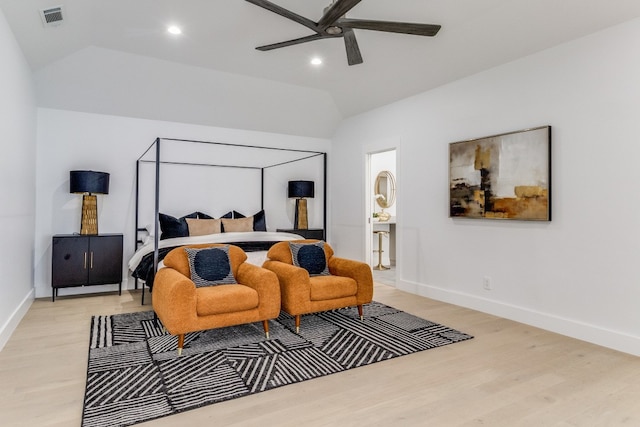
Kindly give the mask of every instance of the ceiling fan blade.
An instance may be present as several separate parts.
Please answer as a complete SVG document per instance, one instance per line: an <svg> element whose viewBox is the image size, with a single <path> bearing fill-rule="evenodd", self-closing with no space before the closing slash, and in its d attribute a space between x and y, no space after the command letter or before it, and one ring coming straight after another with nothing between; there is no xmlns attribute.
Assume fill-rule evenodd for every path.
<svg viewBox="0 0 640 427"><path fill-rule="evenodd" d="M318 31L318 25L313 21L266 0L245 0L248 2L277 14L298 23L307 27L315 31Z"/></svg>
<svg viewBox="0 0 640 427"><path fill-rule="evenodd" d="M256 47L256 49L262 51L266 51L280 48L299 44L312 41L330 37L331 36L327 36L320 34L316 34L312 35L299 38L295 39L273 44Z"/></svg>
<svg viewBox="0 0 640 427"><path fill-rule="evenodd" d="M324 14L318 22L318 26L321 31L323 31L334 24L336 20L346 14L350 10L358 4L362 0L336 0L329 8Z"/></svg>
<svg viewBox="0 0 640 427"><path fill-rule="evenodd" d="M438 25L386 21L366 20L342 18L337 21L336 25L347 28L358 29L381 31L388 32L426 36L435 36L442 26Z"/></svg>
<svg viewBox="0 0 640 427"><path fill-rule="evenodd" d="M353 30L348 28L343 31L345 44L348 63L350 66L359 64L363 63L363 59L357 42L355 34Z"/></svg>

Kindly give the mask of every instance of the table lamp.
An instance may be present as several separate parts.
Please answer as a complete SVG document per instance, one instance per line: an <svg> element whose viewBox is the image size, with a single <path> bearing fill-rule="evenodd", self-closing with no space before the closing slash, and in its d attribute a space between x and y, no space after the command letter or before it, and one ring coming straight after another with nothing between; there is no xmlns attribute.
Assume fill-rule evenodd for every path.
<svg viewBox="0 0 640 427"><path fill-rule="evenodd" d="M108 194L109 190L109 173L83 170L77 170L75 171L70 171L70 193L83 193L81 224L81 229L80 234L85 235L98 235L97 198L95 194Z"/></svg>
<svg viewBox="0 0 640 427"><path fill-rule="evenodd" d="M297 181L288 181L288 198L296 198L296 205L294 229L308 229L307 198L314 198L314 181L297 180Z"/></svg>

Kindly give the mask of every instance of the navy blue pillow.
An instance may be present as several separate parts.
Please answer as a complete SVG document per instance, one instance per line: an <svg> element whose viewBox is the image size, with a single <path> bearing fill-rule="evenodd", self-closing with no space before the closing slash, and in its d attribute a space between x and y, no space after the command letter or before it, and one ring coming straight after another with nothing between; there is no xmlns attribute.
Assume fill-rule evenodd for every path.
<svg viewBox="0 0 640 427"><path fill-rule="evenodd" d="M229 245L199 249L193 248L184 248L188 256L190 269L191 279L197 287L213 286L223 284L233 284L237 283L233 274L229 257Z"/></svg>
<svg viewBox="0 0 640 427"><path fill-rule="evenodd" d="M293 264L307 270L310 276L330 275L324 249L324 241L312 243L296 243L290 242L289 244L292 255Z"/></svg>
<svg viewBox="0 0 640 427"><path fill-rule="evenodd" d="M198 216L198 219L215 219L215 218L209 215L198 211L199 212L196 212ZM229 212L219 218L232 218L233 216L233 212L231 211Z"/></svg>
<svg viewBox="0 0 640 427"><path fill-rule="evenodd" d="M198 219L215 219L215 218L204 213L198 211L197 214Z"/></svg>
<svg viewBox="0 0 640 427"><path fill-rule="evenodd" d="M197 211L179 218L176 218L159 212L159 220L161 232L160 239L164 239L182 237L188 237L189 235L188 225L185 218L197 218Z"/></svg>
<svg viewBox="0 0 640 427"><path fill-rule="evenodd" d="M267 231L265 211L261 210L253 215L253 231ZM245 218L245 216L237 211L233 211L234 218Z"/></svg>

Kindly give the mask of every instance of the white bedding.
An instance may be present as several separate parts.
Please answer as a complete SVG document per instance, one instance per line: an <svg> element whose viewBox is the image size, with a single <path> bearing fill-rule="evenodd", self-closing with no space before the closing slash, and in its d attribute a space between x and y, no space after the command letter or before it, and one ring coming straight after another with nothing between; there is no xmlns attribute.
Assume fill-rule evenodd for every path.
<svg viewBox="0 0 640 427"><path fill-rule="evenodd" d="M232 244L235 242L262 242L299 240L305 238L296 234L280 232L269 232L255 231L253 232L229 232L206 235L166 239L159 241L159 248L193 244L212 243L227 243ZM129 261L128 266L130 271L134 271L144 256L154 251L154 242L151 241L138 249L133 255ZM266 258L266 251L259 251L255 252L247 252L248 257L247 261L253 264L261 265Z"/></svg>

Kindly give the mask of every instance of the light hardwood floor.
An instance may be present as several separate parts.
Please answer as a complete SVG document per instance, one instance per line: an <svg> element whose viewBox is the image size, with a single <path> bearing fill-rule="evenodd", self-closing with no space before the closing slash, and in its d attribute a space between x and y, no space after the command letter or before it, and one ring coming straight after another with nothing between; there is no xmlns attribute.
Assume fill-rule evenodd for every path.
<svg viewBox="0 0 640 427"><path fill-rule="evenodd" d="M482 313L405 293L377 283L373 299L474 335L474 339L325 377L139 424L143 426L207 425L226 426L446 426L640 426L640 358L611 350ZM80 426L91 315L149 310L149 306L140 306L140 293L123 292L122 297L116 294L80 297L61 297L54 303L47 299L36 300L0 355L0 426Z"/></svg>

